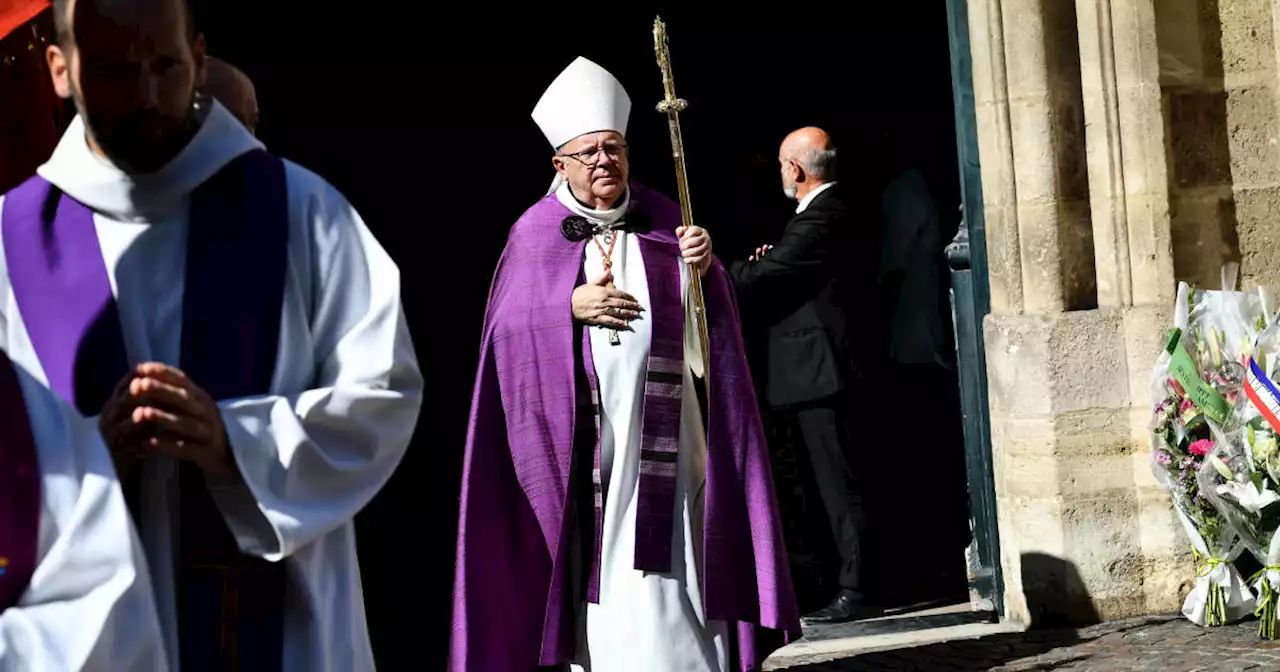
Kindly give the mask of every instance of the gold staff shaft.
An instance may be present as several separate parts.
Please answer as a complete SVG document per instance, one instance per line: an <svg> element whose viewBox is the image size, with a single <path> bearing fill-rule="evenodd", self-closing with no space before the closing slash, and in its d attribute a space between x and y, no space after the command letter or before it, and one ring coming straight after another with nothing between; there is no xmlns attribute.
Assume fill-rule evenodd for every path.
<svg viewBox="0 0 1280 672"><path fill-rule="evenodd" d="M679 117L679 113L687 107L687 101L676 97L665 25L659 17L654 22L654 39L657 61L662 73L664 92L664 100L657 105L657 111L667 114L683 225L689 228L693 223L684 149ZM710 363L709 340L705 304L700 274L694 268L690 275L695 304L695 311L704 369L704 382L708 392L707 399L710 404Z"/></svg>

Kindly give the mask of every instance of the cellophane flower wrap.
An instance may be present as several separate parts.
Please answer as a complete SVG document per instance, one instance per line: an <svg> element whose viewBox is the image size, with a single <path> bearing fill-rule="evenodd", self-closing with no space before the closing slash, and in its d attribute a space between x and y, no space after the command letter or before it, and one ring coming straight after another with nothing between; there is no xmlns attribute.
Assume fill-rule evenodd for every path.
<svg viewBox="0 0 1280 672"><path fill-rule="evenodd" d="M1244 360L1245 378L1241 394L1233 408L1234 427L1209 458L1198 479L1216 507L1264 568L1248 580L1257 593L1255 614L1260 618L1259 637L1273 641L1277 636L1277 597L1280 592L1280 498L1280 390L1275 381L1280 373L1280 326L1272 324L1258 338L1251 354Z"/></svg>
<svg viewBox="0 0 1280 672"><path fill-rule="evenodd" d="M1158 480L1169 490L1174 509L1190 541L1197 564L1195 584L1183 604L1183 615L1201 626L1220 626L1243 618L1253 609L1253 594L1232 563L1245 548L1236 527L1228 523L1201 484L1202 470L1236 422L1232 410L1242 396L1244 362L1264 324L1265 309L1258 295L1228 290L1195 292L1183 282L1179 287L1174 326L1166 346L1154 365L1152 380L1153 416L1151 427L1153 469ZM1224 287L1234 287L1234 280L1224 271Z"/></svg>

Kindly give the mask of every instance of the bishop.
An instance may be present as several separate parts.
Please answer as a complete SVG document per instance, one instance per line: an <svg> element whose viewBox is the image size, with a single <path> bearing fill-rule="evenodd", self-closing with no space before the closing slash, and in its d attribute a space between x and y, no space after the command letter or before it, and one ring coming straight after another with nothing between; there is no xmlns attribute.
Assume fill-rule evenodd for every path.
<svg viewBox="0 0 1280 672"><path fill-rule="evenodd" d="M550 145L556 175L550 190L515 222L497 266L487 306L465 455L456 563L450 668L451 672L526 672L541 665L613 672L680 670L719 672L757 670L768 653L800 632L764 438L742 344L738 315L724 267L712 256L707 231L682 225L679 204L630 178L627 130L631 101L621 83L597 63L578 57L553 81L531 113ZM713 366L702 361L690 287L692 272L703 274ZM711 399L699 398L708 381Z"/></svg>

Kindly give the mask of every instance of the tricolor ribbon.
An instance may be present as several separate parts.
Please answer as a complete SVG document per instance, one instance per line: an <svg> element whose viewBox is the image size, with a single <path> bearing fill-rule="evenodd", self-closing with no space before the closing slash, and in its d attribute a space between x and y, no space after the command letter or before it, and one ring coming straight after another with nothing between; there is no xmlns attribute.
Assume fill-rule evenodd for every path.
<svg viewBox="0 0 1280 672"><path fill-rule="evenodd" d="M1280 433L1280 392L1266 374L1254 358L1250 357L1248 361L1245 390L1246 395L1258 412L1268 423L1275 432Z"/></svg>

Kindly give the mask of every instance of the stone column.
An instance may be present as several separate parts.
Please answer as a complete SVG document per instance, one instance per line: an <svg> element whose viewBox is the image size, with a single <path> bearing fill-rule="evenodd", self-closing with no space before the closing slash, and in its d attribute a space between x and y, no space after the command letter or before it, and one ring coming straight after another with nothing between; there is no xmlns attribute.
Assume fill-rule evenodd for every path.
<svg viewBox="0 0 1280 672"><path fill-rule="evenodd" d="M995 314L1049 313L1096 304L1092 251L1092 231L1088 223L1087 182L1082 143L1083 123L1079 101L1079 74L1072 27L1065 35L1061 30L1070 15L1062 3L1043 3L1039 0L971 0L969 5L975 103L983 177L992 310Z"/></svg>
<svg viewBox="0 0 1280 672"><path fill-rule="evenodd" d="M1093 214L1100 306L1117 309L1123 320L1129 394L1133 489L1138 520L1137 554L1111 569L1129 573L1128 583L1139 583L1145 611L1174 610L1181 598L1180 588L1187 575L1186 553L1166 491L1152 476L1148 434L1151 367L1171 322L1171 307L1175 292L1169 206L1168 174L1154 0L1076 0L1088 145L1091 205Z"/></svg>
<svg viewBox="0 0 1280 672"><path fill-rule="evenodd" d="M993 314L1020 314L1024 308L1021 251L1018 228L1010 114L1005 71L1005 44L1000 2L996 0L971 0L968 4L975 114L978 138L989 266L990 306Z"/></svg>
<svg viewBox="0 0 1280 672"><path fill-rule="evenodd" d="M1159 62L1152 0L1076 0L1084 109L1086 118L1089 185L1100 306L1165 305L1174 299L1174 286L1169 222L1168 183L1163 137Z"/></svg>
<svg viewBox="0 0 1280 672"><path fill-rule="evenodd" d="M1021 300L994 307L985 325L997 501L1008 616L1028 623L1085 622L1176 606L1179 585L1161 584L1166 576L1185 576L1175 559L1176 530L1169 525L1169 505L1138 471L1147 464L1145 431L1136 424L1148 402L1144 383L1168 324L1167 305L1172 296L1172 268L1152 0L970 0L970 25L975 77L992 85L985 117L979 116L979 142L987 203L992 282L1021 290L1005 294ZM1021 286L1009 281L1014 273L995 266L1011 258L1019 262ZM994 83L1002 82L1000 72L981 71L1006 66L1004 98ZM1158 584L1161 597L1149 599L1144 586ZM1008 108L1008 128L997 125ZM992 197L989 176L1000 180Z"/></svg>

